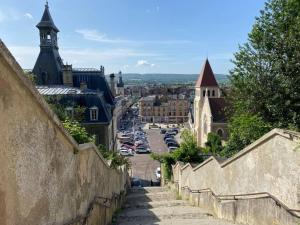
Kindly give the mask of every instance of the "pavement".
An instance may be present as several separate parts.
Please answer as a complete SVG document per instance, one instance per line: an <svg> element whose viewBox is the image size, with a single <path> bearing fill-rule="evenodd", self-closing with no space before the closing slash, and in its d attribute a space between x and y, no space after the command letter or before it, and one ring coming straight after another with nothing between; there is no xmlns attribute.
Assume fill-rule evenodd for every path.
<svg viewBox="0 0 300 225"><path fill-rule="evenodd" d="M129 192L126 202L123 209L117 216L116 221L112 224L121 225L182 225L186 224L193 225L233 225L233 223L214 218L207 210L197 207L190 206L187 201L176 199L176 195L164 187L150 187L146 188L132 188Z"/></svg>
<svg viewBox="0 0 300 225"><path fill-rule="evenodd" d="M132 157L130 157L131 165L132 163L130 174L133 177L137 177L141 179L143 186L150 186L151 180L156 183L158 182L155 175L155 170L156 172L157 167L160 167L160 163L158 161L154 161L150 156L150 154L136 154ZM167 147L163 141L162 136L159 129L144 129L147 135L148 143L149 141L149 146L152 152L159 153L168 152L168 151Z"/></svg>

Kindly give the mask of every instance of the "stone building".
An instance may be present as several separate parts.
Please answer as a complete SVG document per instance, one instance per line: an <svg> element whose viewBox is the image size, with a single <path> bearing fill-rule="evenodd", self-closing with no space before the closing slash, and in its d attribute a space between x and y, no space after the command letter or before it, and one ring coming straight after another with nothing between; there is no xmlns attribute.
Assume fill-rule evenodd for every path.
<svg viewBox="0 0 300 225"><path fill-rule="evenodd" d="M226 121L225 110L226 104L225 100L221 95L221 91L208 60L208 58L205 62L201 72L195 86L194 108L191 113L190 118L190 124L195 135L199 146L204 146L207 140L207 135L212 132L216 133L220 136L222 140L226 140L228 138L227 119Z"/></svg>
<svg viewBox="0 0 300 225"><path fill-rule="evenodd" d="M72 113L72 107L80 105L86 109L82 123L86 128L88 132L96 136L96 140L97 144L103 144L110 149L115 149L116 135L116 126L113 119L114 116L115 102L114 96L104 75L104 68L102 65L100 69L80 68L74 68L70 65L64 64L61 58L58 50L57 35L59 31L54 23L47 3L41 20L37 25L40 36L40 52L32 72L36 75L37 88L42 95L49 96L57 96L58 102L66 107L66 110Z"/></svg>
<svg viewBox="0 0 300 225"><path fill-rule="evenodd" d="M151 96L143 97L139 100L139 104L141 121L144 122L169 123L183 123L188 121L189 102L184 95L157 96L153 95Z"/></svg>

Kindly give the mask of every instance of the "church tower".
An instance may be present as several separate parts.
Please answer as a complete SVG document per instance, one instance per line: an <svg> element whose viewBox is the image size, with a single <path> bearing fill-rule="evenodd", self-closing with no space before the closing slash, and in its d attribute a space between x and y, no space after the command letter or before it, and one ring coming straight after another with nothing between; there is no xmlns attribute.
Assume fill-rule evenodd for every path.
<svg viewBox="0 0 300 225"><path fill-rule="evenodd" d="M205 98L220 98L221 92L209 62L207 58L200 73L200 74L195 86L195 90L194 109L194 133L197 139L198 144L200 141L201 133L200 135L201 129L201 114L204 101Z"/></svg>
<svg viewBox="0 0 300 225"><path fill-rule="evenodd" d="M40 52L34 67L33 72L37 77L37 85L63 85L62 74L63 63L58 51L57 34L59 31L55 25L50 14L49 9L48 3L46 3L44 12L41 21L35 26L39 29L40 41Z"/></svg>

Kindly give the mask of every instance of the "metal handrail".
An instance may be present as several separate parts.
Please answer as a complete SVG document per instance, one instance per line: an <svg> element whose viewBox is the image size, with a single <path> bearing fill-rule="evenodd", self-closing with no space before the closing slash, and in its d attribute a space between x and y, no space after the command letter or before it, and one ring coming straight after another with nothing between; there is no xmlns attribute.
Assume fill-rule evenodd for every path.
<svg viewBox="0 0 300 225"><path fill-rule="evenodd" d="M300 213L300 210L298 209L291 209L281 201L277 198L271 194L267 192L248 193L244 194L240 194L222 195L217 195L209 188L197 190L192 190L189 186L185 186L180 188L183 190L186 189L191 193L198 193L211 192L214 197L218 200L220 201L225 200L244 200L246 199L242 198L239 197L255 196L260 195L259 197L250 198L253 199L270 198L274 200L278 206L279 206L283 208L292 215L298 218L300 218L300 215L299 215L293 212L295 212ZM262 195L266 195L264 196L260 196Z"/></svg>
<svg viewBox="0 0 300 225"><path fill-rule="evenodd" d="M88 219L93 208L95 204L101 205L105 207L106 208L110 208L111 206L112 201L117 198L120 198L123 193L124 195L126 188L127 190L127 184L124 185L124 190L119 193L117 193L113 192L111 197L110 198L102 196L95 196L93 201L90 203L86 214L84 215L80 215L68 222L63 224L64 225L71 225L75 223L80 223L83 225L87 224L86 223L87 218ZM98 200L100 199L104 200L103 202L99 202Z"/></svg>

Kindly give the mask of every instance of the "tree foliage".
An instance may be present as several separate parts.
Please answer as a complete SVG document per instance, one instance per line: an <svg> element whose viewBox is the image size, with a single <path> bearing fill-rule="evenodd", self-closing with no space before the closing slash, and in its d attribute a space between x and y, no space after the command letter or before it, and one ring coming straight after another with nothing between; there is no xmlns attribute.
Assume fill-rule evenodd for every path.
<svg viewBox="0 0 300 225"><path fill-rule="evenodd" d="M222 142L220 136L215 133L212 132L208 134L207 141L205 144L205 152L212 154L214 156L220 156L222 153L223 149Z"/></svg>
<svg viewBox="0 0 300 225"><path fill-rule="evenodd" d="M229 125L230 137L224 150L221 155L228 157L241 150L246 146L250 144L261 137L263 135L269 131L270 131L271 127L270 125L265 122L262 118L256 115L252 115L247 113L239 115L233 117Z"/></svg>
<svg viewBox="0 0 300 225"><path fill-rule="evenodd" d="M185 163L199 163L203 162L203 149L197 146L197 144L196 140L194 136L190 131L186 130L184 130L181 134L182 142L180 143L180 147L178 148L174 151L170 153L164 153L160 154L156 153L151 153L151 155L152 159L156 160L163 164L166 178L170 180L171 173L171 169L172 169L171 165L176 163L178 161Z"/></svg>
<svg viewBox="0 0 300 225"><path fill-rule="evenodd" d="M300 128L300 20L300 0L269 0L257 19L249 35L248 42L239 47L239 51L235 55L233 62L235 66L231 72L230 83L230 91L228 95L228 99L231 103L232 107L230 112L231 116L230 131L231 132L228 149L234 148L235 152L259 137L265 132L269 131L273 127L285 128L299 130Z"/></svg>

